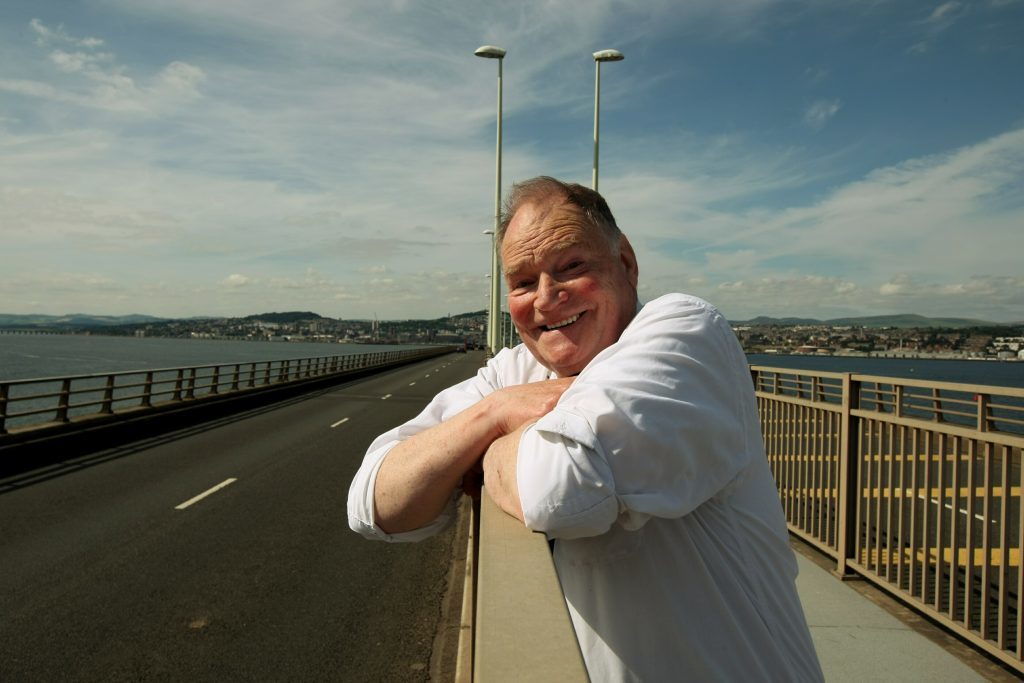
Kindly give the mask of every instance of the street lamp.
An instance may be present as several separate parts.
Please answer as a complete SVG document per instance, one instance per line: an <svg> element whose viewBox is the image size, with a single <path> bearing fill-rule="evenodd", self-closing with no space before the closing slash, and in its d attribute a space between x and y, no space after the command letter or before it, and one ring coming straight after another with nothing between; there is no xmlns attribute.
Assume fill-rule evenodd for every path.
<svg viewBox="0 0 1024 683"><path fill-rule="evenodd" d="M496 172L494 230L492 234L491 262L491 299L488 321L488 343L491 353L495 353L499 340L497 324L500 294L499 265L496 236L500 225L501 199L501 162L502 140L502 69L503 61L506 51L498 46L485 45L478 48L474 53L478 57L496 59L498 66L497 113Z"/></svg>
<svg viewBox="0 0 1024 683"><path fill-rule="evenodd" d="M487 323L486 342L488 347L493 353L492 338L493 320L492 313L493 307L492 292L493 288L489 286L486 297L487 305ZM491 236L491 251L494 251L494 241L495 230L483 230L482 234ZM494 278L492 273L487 273L484 277L488 282L493 282Z"/></svg>
<svg viewBox="0 0 1024 683"><path fill-rule="evenodd" d="M598 189L599 132L600 84L601 62L619 61L623 60L624 56L621 52L611 49L607 49L593 53L593 57L595 61L595 97L594 120L594 134L592 188L596 193Z"/></svg>

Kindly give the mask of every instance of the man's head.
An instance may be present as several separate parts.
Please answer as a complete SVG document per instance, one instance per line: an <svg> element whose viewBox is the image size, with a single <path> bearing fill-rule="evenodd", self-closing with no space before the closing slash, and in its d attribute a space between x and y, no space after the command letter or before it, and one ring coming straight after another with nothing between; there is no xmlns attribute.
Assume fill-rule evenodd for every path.
<svg viewBox="0 0 1024 683"><path fill-rule="evenodd" d="M636 311L638 267L632 247L619 230L605 201L598 193L576 184L566 184L549 177L540 177L514 186L506 202L505 212L498 234L500 252L509 292L509 306L512 319L528 349L541 363L561 376L576 375L601 351L615 342L632 319Z"/></svg>

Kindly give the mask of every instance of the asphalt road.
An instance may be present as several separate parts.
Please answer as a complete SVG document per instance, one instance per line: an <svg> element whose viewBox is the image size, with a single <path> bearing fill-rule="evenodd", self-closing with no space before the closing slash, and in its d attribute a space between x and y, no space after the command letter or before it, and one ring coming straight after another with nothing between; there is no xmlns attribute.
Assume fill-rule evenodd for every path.
<svg viewBox="0 0 1024 683"><path fill-rule="evenodd" d="M236 680L343 681L426 680L453 548L451 533L420 544L386 544L367 541L348 530L345 509L346 489L372 437L416 414L437 391L475 373L483 357L472 352L434 359L124 448L65 463L27 477L0 480L0 681Z"/></svg>

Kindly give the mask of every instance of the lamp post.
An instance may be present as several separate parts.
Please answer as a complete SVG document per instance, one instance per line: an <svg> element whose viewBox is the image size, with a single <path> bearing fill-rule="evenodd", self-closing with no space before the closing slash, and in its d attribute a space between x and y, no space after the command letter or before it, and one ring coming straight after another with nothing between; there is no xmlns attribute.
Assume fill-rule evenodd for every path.
<svg viewBox="0 0 1024 683"><path fill-rule="evenodd" d="M601 62L619 61L623 60L624 56L621 52L611 49L607 49L593 53L593 57L595 61L595 92L594 125L593 167L592 180L592 189L596 192L598 189L599 135L600 101L600 82Z"/></svg>
<svg viewBox="0 0 1024 683"><path fill-rule="evenodd" d="M500 224L501 200L501 162L502 140L502 69L503 61L506 51L498 46L485 45L478 48L474 53L478 57L496 59L498 66L497 113L496 172L494 227L491 242L491 292L488 321L488 334L487 338L490 352L494 354L500 341L498 329L498 316L500 292L499 266L496 236Z"/></svg>
<svg viewBox="0 0 1024 683"><path fill-rule="evenodd" d="M492 330L494 325L493 308L493 288L489 283L486 298L487 304L486 308L487 312L487 320L486 343L489 351L493 354L492 335ZM482 230L482 234L490 236L490 247L492 252L494 252L494 240L495 230ZM493 273L488 273L484 276L488 283L493 282L494 278Z"/></svg>

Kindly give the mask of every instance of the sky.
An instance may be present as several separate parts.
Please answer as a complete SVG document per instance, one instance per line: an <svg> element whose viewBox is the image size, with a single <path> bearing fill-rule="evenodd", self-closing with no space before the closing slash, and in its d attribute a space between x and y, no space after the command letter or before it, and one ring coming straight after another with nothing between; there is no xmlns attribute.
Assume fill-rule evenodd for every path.
<svg viewBox="0 0 1024 683"><path fill-rule="evenodd" d="M641 300L680 290L710 300L732 321L763 315L820 318L907 313L1008 322L1024 319L1024 0L649 0L422 1L394 0L5 0L0 6L0 313L190 316L242 316L271 311L309 310L333 318L421 319L486 309L494 212L498 62L473 56L481 44L504 47L502 187L541 174L590 185L593 157L595 50L619 49L626 58L601 68L600 187L639 258Z"/></svg>

